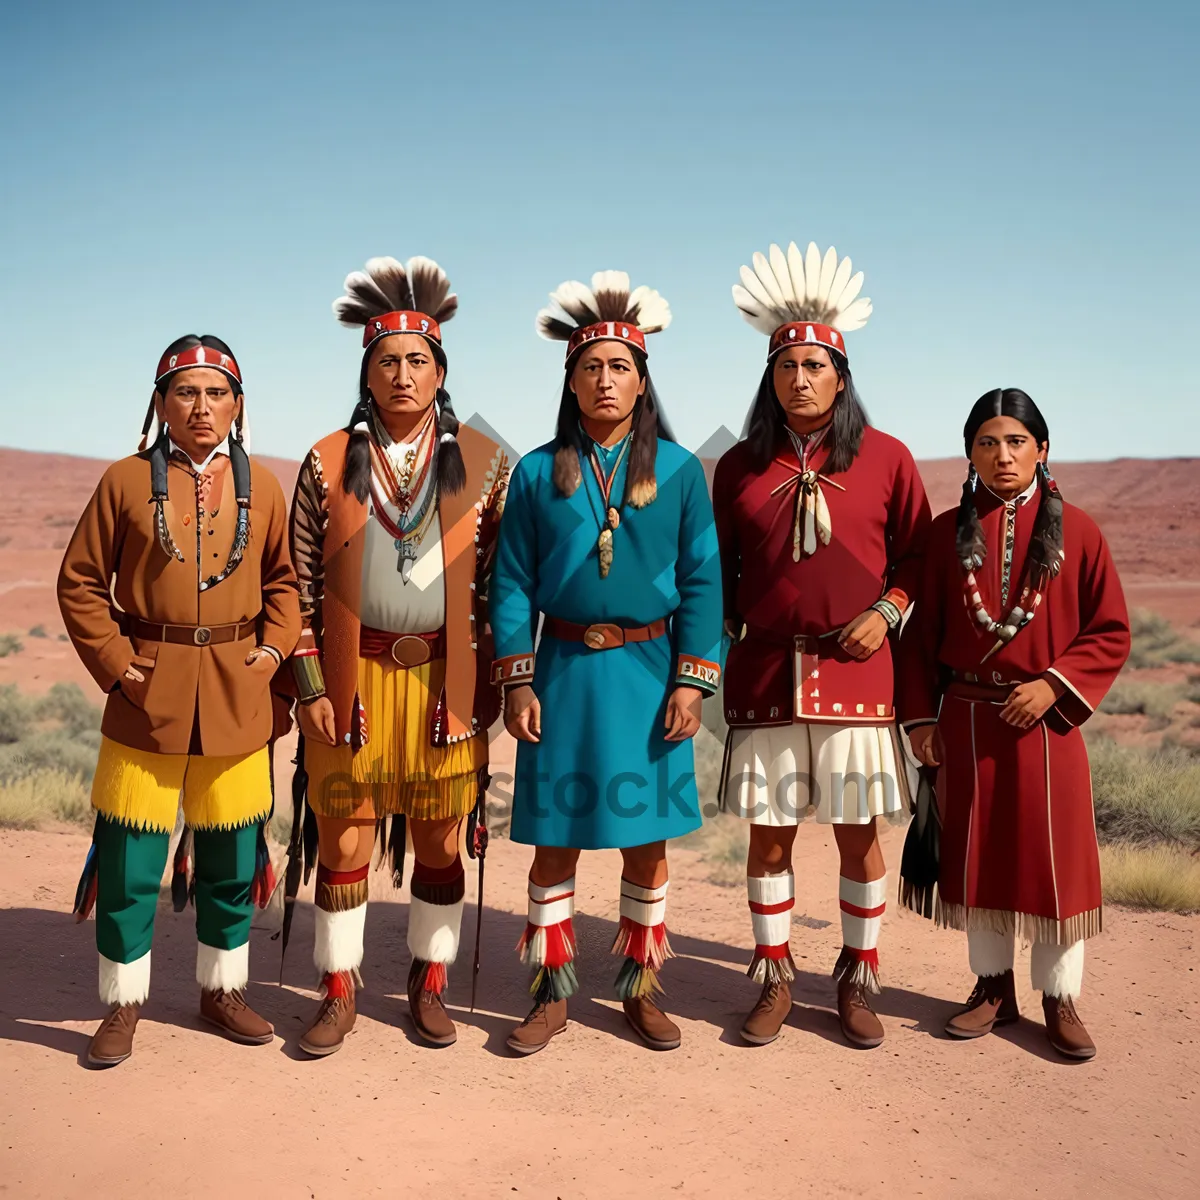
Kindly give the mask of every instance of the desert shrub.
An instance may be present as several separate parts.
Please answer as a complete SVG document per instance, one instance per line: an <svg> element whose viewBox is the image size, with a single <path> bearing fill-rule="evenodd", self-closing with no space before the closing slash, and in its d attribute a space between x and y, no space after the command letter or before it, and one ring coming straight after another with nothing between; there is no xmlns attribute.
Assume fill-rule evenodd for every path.
<svg viewBox="0 0 1200 1200"><path fill-rule="evenodd" d="M1128 666L1138 668L1144 668L1160 666L1166 663L1200 663L1200 643L1182 636L1165 617L1146 610L1136 609L1130 614L1132 645Z"/></svg>
<svg viewBox="0 0 1200 1200"><path fill-rule="evenodd" d="M8 685L0 688L0 745L17 742L28 733L33 724L35 703L21 694L16 685Z"/></svg>
<svg viewBox="0 0 1200 1200"><path fill-rule="evenodd" d="M98 731L76 734L63 730L36 730L19 741L6 745L0 745L0 784L46 770L57 770L78 776L84 783L90 783L94 774L100 746L100 735Z"/></svg>
<svg viewBox="0 0 1200 1200"><path fill-rule="evenodd" d="M1089 749L1097 830L1102 841L1131 843L1143 846L1165 842L1190 851L1200 846L1200 761L1179 748L1168 748L1153 752L1120 745L1104 737L1092 740Z"/></svg>
<svg viewBox="0 0 1200 1200"><path fill-rule="evenodd" d="M12 633L4 633L0 635L0 658L20 653L23 648L23 642L19 635Z"/></svg>
<svg viewBox="0 0 1200 1200"><path fill-rule="evenodd" d="M1100 703L1100 711L1111 714L1141 714L1154 718L1169 720L1177 704L1184 697L1181 688L1141 680L1119 679Z"/></svg>
<svg viewBox="0 0 1200 1200"><path fill-rule="evenodd" d="M28 636L42 639L49 637L44 625L38 624L28 630Z"/></svg>
<svg viewBox="0 0 1200 1200"><path fill-rule="evenodd" d="M1108 845L1101 848L1101 867L1104 897L1107 902L1156 911L1193 912L1200 911L1200 857L1165 846Z"/></svg>
<svg viewBox="0 0 1200 1200"><path fill-rule="evenodd" d="M0 784L0 827L24 829L36 828L53 820L88 825L92 818L88 789L77 776L61 770L42 770Z"/></svg>
<svg viewBox="0 0 1200 1200"><path fill-rule="evenodd" d="M79 734L100 730L103 713L102 708L88 700L78 685L73 683L56 683L36 705L36 715L41 720L59 721L65 729L74 734Z"/></svg>

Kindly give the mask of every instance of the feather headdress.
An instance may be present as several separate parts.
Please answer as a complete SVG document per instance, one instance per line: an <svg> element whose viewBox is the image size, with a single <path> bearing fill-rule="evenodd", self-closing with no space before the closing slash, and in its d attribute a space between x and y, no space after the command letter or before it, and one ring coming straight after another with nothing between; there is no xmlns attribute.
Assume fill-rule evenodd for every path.
<svg viewBox="0 0 1200 1200"><path fill-rule="evenodd" d="M600 338L622 340L636 346L645 354L645 335L663 331L671 322L671 313L667 301L655 290L643 285L631 290L628 273L609 269L595 273L589 286L579 281L566 281L550 294L551 304L538 312L537 331L544 339L568 342L568 359L586 342Z"/></svg>
<svg viewBox="0 0 1200 1200"><path fill-rule="evenodd" d="M778 245L772 244L767 255L754 253L753 268L743 265L740 271L741 284L732 285L733 300L747 322L772 338L770 354L795 341L807 341L830 346L845 355L846 351L841 335L864 327L872 312L871 300L859 296L865 278L862 271L853 274L850 257L839 258L832 245L824 254L811 242L804 254L793 241L785 254Z"/></svg>
<svg viewBox="0 0 1200 1200"><path fill-rule="evenodd" d="M364 348L381 335L400 332L417 332L441 345L440 325L454 317L459 299L450 290L449 280L442 268L431 259L418 256L403 264L390 256L369 259L364 270L350 273L344 281L345 294L333 302L333 312L340 323L349 327L364 326Z"/></svg>

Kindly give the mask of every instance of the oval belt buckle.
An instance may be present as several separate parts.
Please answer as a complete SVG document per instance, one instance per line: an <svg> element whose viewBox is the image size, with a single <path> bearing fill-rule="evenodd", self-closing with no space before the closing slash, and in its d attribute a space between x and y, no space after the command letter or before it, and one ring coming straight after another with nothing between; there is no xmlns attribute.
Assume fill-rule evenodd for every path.
<svg viewBox="0 0 1200 1200"><path fill-rule="evenodd" d="M586 629L583 638L584 643L592 650L600 650L623 644L623 637L618 637L619 629L607 623L599 623L590 626Z"/></svg>
<svg viewBox="0 0 1200 1200"><path fill-rule="evenodd" d="M196 628L193 632L193 641L195 645L200 646L208 645L211 641L212 633L210 628L201 626Z"/></svg>
<svg viewBox="0 0 1200 1200"><path fill-rule="evenodd" d="M394 640L391 649L391 656L398 665L406 669L422 665L430 661L432 657L432 648L429 642L413 635L406 635Z"/></svg>

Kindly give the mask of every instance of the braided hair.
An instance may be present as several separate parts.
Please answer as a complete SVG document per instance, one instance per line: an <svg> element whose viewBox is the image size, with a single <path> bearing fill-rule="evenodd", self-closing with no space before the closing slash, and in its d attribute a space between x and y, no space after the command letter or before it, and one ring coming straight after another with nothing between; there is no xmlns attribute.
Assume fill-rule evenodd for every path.
<svg viewBox="0 0 1200 1200"><path fill-rule="evenodd" d="M848 470L859 452L865 430L871 422L858 394L845 355L826 347L833 366L843 386L833 405L830 430L826 442L830 452L823 469L825 473L832 474ZM785 411L776 394L773 379L774 363L769 360L745 423L743 439L749 442L752 457L758 471L765 471L780 448L786 444L787 421Z"/></svg>
<svg viewBox="0 0 1200 1200"><path fill-rule="evenodd" d="M657 440L677 441L667 421L648 371L646 357L637 348L629 346L640 379L646 384L644 390L635 403L632 424L632 435L625 482L624 499L635 508L644 507L656 498L656 466ZM556 449L553 478L560 493L568 496L573 494L582 480L579 459L588 454L588 440L582 428L578 398L569 384L575 360L569 360L567 366L556 426Z"/></svg>
<svg viewBox="0 0 1200 1200"><path fill-rule="evenodd" d="M1044 463L1039 461L1036 476L1041 493L1041 503L1031 538L1028 561L1031 576L1039 587L1057 575L1064 558L1063 529L1063 500L1060 492ZM964 427L965 454L970 458L979 429L991 419L1002 416L1016 420L1025 427L1041 449L1049 445L1049 432L1045 419L1031 397L1020 389L994 389L980 397L973 406ZM987 545L976 508L974 496L979 479L977 470L972 463L962 490L956 525L956 550L965 570L978 570L986 559Z"/></svg>
<svg viewBox="0 0 1200 1200"><path fill-rule="evenodd" d="M346 449L342 486L345 494L353 494L360 503L365 502L369 491L371 469L368 433L357 427L369 422L372 402L367 380L371 350L363 358L360 375L358 400L345 429L350 435ZM466 470L457 436L460 425L453 408L450 396L443 386L438 388L434 401L438 410L438 438L435 450L438 494L453 495L466 486ZM445 376L446 358L440 346L430 341L430 346Z"/></svg>

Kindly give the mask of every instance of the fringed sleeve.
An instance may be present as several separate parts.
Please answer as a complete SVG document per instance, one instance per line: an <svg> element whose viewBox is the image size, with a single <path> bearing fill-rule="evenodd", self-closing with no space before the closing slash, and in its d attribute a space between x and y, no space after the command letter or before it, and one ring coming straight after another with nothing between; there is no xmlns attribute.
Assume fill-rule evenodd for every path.
<svg viewBox="0 0 1200 1200"><path fill-rule="evenodd" d="M512 473L504 504L503 518L500 522L489 592L489 612L495 643L496 657L493 666L493 682L503 685L527 684L532 680L534 664L534 639L538 614L536 596L539 566L537 529L538 517L534 493L536 481L530 458L520 460Z"/></svg>
<svg viewBox="0 0 1200 1200"><path fill-rule="evenodd" d="M1122 587L1107 543L1099 529L1089 518L1082 518L1076 540L1076 562L1071 560L1072 545L1067 543L1068 557L1058 577L1048 586L1047 604L1055 604L1055 590L1073 586L1078 589L1079 632L1048 670L1066 689L1055 706L1056 713L1071 726L1081 726L1094 712L1118 675L1129 655L1131 642L1129 620Z"/></svg>
<svg viewBox="0 0 1200 1200"><path fill-rule="evenodd" d="M719 685L723 658L723 607L721 562L713 510L701 462L690 454L680 470L681 508L676 579L680 602L673 621L677 684L697 687L707 694L713 694Z"/></svg>
<svg viewBox="0 0 1200 1200"><path fill-rule="evenodd" d="M121 631L110 592L110 581L117 569L126 526L123 492L114 467L106 471L80 519L66 550L57 581L58 602L68 634L84 665L103 691L112 691L133 659L133 645Z"/></svg>
<svg viewBox="0 0 1200 1200"><path fill-rule="evenodd" d="M323 631L321 617L324 577L323 561L324 541L329 518L327 492L319 454L314 448L306 458L298 475L291 513L289 533L292 557L298 581L301 633L290 660L298 697L303 703L324 694L325 688L320 656L320 644Z"/></svg>

